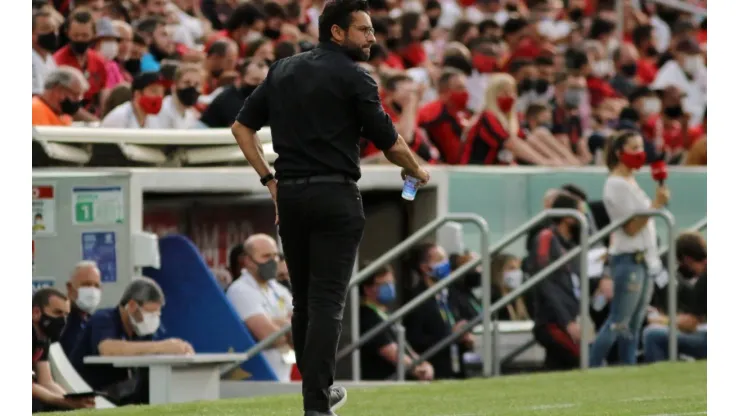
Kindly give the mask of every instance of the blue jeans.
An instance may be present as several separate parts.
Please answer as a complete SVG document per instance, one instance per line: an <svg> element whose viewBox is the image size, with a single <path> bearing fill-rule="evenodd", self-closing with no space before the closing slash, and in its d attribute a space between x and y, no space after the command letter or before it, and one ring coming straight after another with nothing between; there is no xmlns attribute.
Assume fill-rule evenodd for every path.
<svg viewBox="0 0 740 416"><path fill-rule="evenodd" d="M614 283L614 293L608 318L604 323L591 347L589 362L590 367L597 367L602 366L614 342L618 342L618 351L621 364L636 364L636 358L640 332L646 313L646 307L652 294L652 282L648 275L645 263L636 261L636 255L631 253L611 256L609 263Z"/></svg>
<svg viewBox="0 0 740 416"><path fill-rule="evenodd" d="M668 327L647 327L643 332L644 359L649 363L663 361L668 359ZM707 332L705 330L691 333L685 333L679 332L677 337L678 351L681 354L687 355L697 359L703 359L707 357Z"/></svg>

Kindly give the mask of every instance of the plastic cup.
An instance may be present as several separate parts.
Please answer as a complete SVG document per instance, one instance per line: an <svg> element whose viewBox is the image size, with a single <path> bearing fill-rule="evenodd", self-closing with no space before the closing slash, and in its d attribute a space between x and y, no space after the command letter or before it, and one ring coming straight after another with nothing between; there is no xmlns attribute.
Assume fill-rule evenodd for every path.
<svg viewBox="0 0 740 416"><path fill-rule="evenodd" d="M404 182L401 197L406 200L410 201L414 201L417 191L417 186L418 179L414 178L410 176L407 176Z"/></svg>

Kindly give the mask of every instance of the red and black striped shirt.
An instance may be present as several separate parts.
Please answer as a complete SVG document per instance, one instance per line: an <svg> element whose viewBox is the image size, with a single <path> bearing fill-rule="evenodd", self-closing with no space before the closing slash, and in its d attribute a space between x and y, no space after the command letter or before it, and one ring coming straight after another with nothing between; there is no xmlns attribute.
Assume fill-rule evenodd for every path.
<svg viewBox="0 0 740 416"><path fill-rule="evenodd" d="M452 112L441 100L436 100L425 105L419 110L418 119L418 124L426 133L432 144L438 148L441 154L441 159L448 164L458 164L461 153L462 137L463 131L462 120L471 114L467 111Z"/></svg>
<svg viewBox="0 0 740 416"><path fill-rule="evenodd" d="M461 164L510 165L515 163L513 154L503 147L511 135L503 126L494 113L485 110L471 128L462 147L462 153L459 162ZM517 133L518 137L524 139L524 134L520 128Z"/></svg>

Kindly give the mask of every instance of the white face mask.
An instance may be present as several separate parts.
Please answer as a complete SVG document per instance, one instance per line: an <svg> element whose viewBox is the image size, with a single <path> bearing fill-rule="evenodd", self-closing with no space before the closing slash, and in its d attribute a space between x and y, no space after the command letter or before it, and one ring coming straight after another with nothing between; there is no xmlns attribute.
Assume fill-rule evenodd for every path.
<svg viewBox="0 0 740 416"><path fill-rule="evenodd" d="M109 60L113 60L118 54L119 50L119 46L118 42L114 41L105 41L100 44L99 53Z"/></svg>
<svg viewBox="0 0 740 416"><path fill-rule="evenodd" d="M521 269L513 270L504 272L503 277L503 281L505 286L509 289L515 289L520 286L523 280L523 273Z"/></svg>
<svg viewBox="0 0 740 416"><path fill-rule="evenodd" d="M259 32L253 31L251 31L242 37L242 42L245 43L249 43L253 41L261 38L262 36Z"/></svg>
<svg viewBox="0 0 740 416"><path fill-rule="evenodd" d="M613 65L612 61L608 60L602 60L594 63L592 68L593 72L597 77L602 78L610 75L613 71Z"/></svg>
<svg viewBox="0 0 740 416"><path fill-rule="evenodd" d="M644 115L652 115L660 112L661 108L661 104L660 99L652 97L654 98L649 98L644 101L642 107L642 111Z"/></svg>
<svg viewBox="0 0 740 416"><path fill-rule="evenodd" d="M80 309L89 314L93 313L99 304L101 299L101 289L94 287L79 287L78 290L78 294L77 299L75 303Z"/></svg>
<svg viewBox="0 0 740 416"><path fill-rule="evenodd" d="M690 56L685 58L684 63L684 69L690 74L694 75L698 73L704 65L702 56L696 55L694 56Z"/></svg>
<svg viewBox="0 0 740 416"><path fill-rule="evenodd" d="M153 312L147 312L139 308L141 312L143 318L141 322L136 322L133 316L129 315L130 322L132 323L135 332L137 336L146 336L154 334L160 326L160 317L159 313Z"/></svg>

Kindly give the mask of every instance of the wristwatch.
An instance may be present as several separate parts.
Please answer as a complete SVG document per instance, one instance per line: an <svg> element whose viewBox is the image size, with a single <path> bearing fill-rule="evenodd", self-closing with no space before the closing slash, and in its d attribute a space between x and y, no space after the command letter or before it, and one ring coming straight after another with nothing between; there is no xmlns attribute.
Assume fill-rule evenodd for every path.
<svg viewBox="0 0 740 416"><path fill-rule="evenodd" d="M271 173L266 174L268 175L263 176L260 180L261 184L264 186L266 186L268 182L275 179L274 175Z"/></svg>

